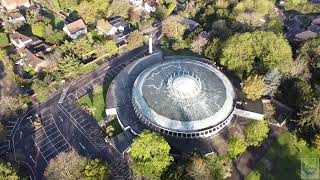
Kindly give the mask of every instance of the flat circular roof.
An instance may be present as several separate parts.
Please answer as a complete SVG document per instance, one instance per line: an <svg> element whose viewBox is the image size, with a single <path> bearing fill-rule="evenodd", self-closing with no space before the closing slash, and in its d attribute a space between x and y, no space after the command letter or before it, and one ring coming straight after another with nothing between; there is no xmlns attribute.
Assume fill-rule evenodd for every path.
<svg viewBox="0 0 320 180"><path fill-rule="evenodd" d="M171 60L156 64L146 69L139 75L134 84L132 91L132 96L133 104L137 112L151 123L164 129L181 132L194 132L207 129L220 123L229 117L234 108L235 93L232 85L226 76L220 71L208 64L190 59L185 59L181 60L179 58Z"/></svg>

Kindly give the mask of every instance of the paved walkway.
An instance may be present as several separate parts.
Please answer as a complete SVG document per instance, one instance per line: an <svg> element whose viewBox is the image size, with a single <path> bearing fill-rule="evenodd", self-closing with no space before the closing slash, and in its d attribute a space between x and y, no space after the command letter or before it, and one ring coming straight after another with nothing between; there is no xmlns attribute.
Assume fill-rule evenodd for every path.
<svg viewBox="0 0 320 180"><path fill-rule="evenodd" d="M248 149L233 165L233 171L232 175L230 179L233 180L241 180L245 179L245 178L256 165L259 161L264 155L267 151L282 133L286 132L287 130L285 127L281 128L272 125L270 129L269 135L262 145L262 146L256 148L250 147Z"/></svg>

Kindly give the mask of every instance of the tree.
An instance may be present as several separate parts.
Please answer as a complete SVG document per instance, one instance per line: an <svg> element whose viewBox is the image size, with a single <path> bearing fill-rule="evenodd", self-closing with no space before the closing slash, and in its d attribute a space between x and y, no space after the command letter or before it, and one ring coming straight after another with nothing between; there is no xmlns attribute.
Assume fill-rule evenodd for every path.
<svg viewBox="0 0 320 180"><path fill-rule="evenodd" d="M2 116L7 117L15 116L18 110L26 108L24 103L20 98L16 98L11 96L1 96L0 99L0 115L4 115Z"/></svg>
<svg viewBox="0 0 320 180"><path fill-rule="evenodd" d="M50 33L47 32L45 37L44 37L46 41L52 44L58 45L64 40L65 34L63 31L52 31L54 32Z"/></svg>
<svg viewBox="0 0 320 180"><path fill-rule="evenodd" d="M84 167L83 173L84 179L89 180L103 180L108 179L111 175L111 173L109 169L108 168L107 164L101 163L98 159L92 160L90 158L90 161L89 159Z"/></svg>
<svg viewBox="0 0 320 180"><path fill-rule="evenodd" d="M9 40L6 33L1 32L0 35L0 47L7 46L9 44Z"/></svg>
<svg viewBox="0 0 320 180"><path fill-rule="evenodd" d="M228 141L228 154L230 158L234 159L238 157L244 152L245 152L246 148L246 146L245 142L242 138L236 137L232 138Z"/></svg>
<svg viewBox="0 0 320 180"><path fill-rule="evenodd" d="M232 169L232 162L230 158L226 156L220 156L212 155L214 156L209 156L207 162L210 173L213 178L213 179L220 180L229 179L227 178L231 177Z"/></svg>
<svg viewBox="0 0 320 180"><path fill-rule="evenodd" d="M298 124L300 127L307 128L309 127L313 129L313 130L317 130L320 129L320 101L319 99L315 99L312 103L311 105L307 105L304 110L300 113L298 114L300 118L299 119Z"/></svg>
<svg viewBox="0 0 320 180"><path fill-rule="evenodd" d="M320 63L320 39L318 38L314 38L316 39L313 39L306 41L300 49L299 52L299 54L296 61L300 61L307 62L308 66L313 70L319 67L316 66ZM307 66L306 68L308 68Z"/></svg>
<svg viewBox="0 0 320 180"><path fill-rule="evenodd" d="M114 41L110 40L106 40L106 41L99 46L98 45L97 52L97 56L100 57L103 55L108 54L106 55L110 57L118 53L118 47Z"/></svg>
<svg viewBox="0 0 320 180"><path fill-rule="evenodd" d="M204 31L200 33L199 34L193 41L191 45L191 50L196 53L200 55L202 55L205 47L207 44L209 40L209 34L206 32Z"/></svg>
<svg viewBox="0 0 320 180"><path fill-rule="evenodd" d="M180 17L178 16L170 16L162 22L162 33L167 37L171 39L174 39L181 40L184 33L186 29L186 27L182 24L180 22Z"/></svg>
<svg viewBox="0 0 320 180"><path fill-rule="evenodd" d="M218 59L218 58L220 54L220 40L218 38L214 38L207 46L204 52L205 57L211 59L211 60L215 60Z"/></svg>
<svg viewBox="0 0 320 180"><path fill-rule="evenodd" d="M145 130L135 139L131 147L129 154L132 160L132 169L135 174L148 177L152 179L158 179L171 163L173 161L173 157L169 154L170 150L170 146L165 140L164 138L154 132L152 132Z"/></svg>
<svg viewBox="0 0 320 180"><path fill-rule="evenodd" d="M194 179L209 179L210 173L205 159L197 155L193 155L190 159L190 161L186 168L187 174Z"/></svg>
<svg viewBox="0 0 320 180"><path fill-rule="evenodd" d="M237 72L243 73L244 72L249 73L253 70L258 71L256 72L264 73L269 70L277 68L281 72L285 70L292 62L292 51L290 46L284 38L277 35L272 32L258 31L250 33L236 34L227 40L224 45L221 60L221 64L227 66L228 68Z"/></svg>
<svg viewBox="0 0 320 180"><path fill-rule="evenodd" d="M111 17L120 16L124 18L128 18L129 17L129 13L131 8L131 4L130 6L129 1L125 0L113 0L109 8L108 9L108 16Z"/></svg>
<svg viewBox="0 0 320 180"><path fill-rule="evenodd" d="M265 138L268 136L269 129L268 124L268 122L263 120L259 120L261 121L253 121L248 124L245 130L246 137L246 141L248 145L255 146L260 146Z"/></svg>
<svg viewBox="0 0 320 180"><path fill-rule="evenodd" d="M144 38L142 34L138 31L134 31L130 33L128 37L128 41L127 48L131 50L136 48L142 45L143 43L143 38Z"/></svg>
<svg viewBox="0 0 320 180"><path fill-rule="evenodd" d="M86 159L85 158L80 156L74 151L71 151L67 152L63 152L59 153L56 157L50 160L49 164L45 170L44 175L48 180L54 180L61 179L68 180L79 179L82 175L82 170L86 163Z"/></svg>
<svg viewBox="0 0 320 180"><path fill-rule="evenodd" d="M6 162L2 161L0 163L0 179L16 180L20 179L18 175L17 176L17 172L16 168L14 168L10 162Z"/></svg>
<svg viewBox="0 0 320 180"><path fill-rule="evenodd" d="M248 99L255 101L256 100L262 97L264 93L265 89L264 81L262 76L256 75L254 76L249 76L246 81L245 80L243 86L242 90Z"/></svg>
<svg viewBox="0 0 320 180"><path fill-rule="evenodd" d="M33 24L32 24L31 28L32 30L32 34L39 37L45 37L46 33L46 25L45 23L40 21L41 22L37 22Z"/></svg>
<svg viewBox="0 0 320 180"><path fill-rule="evenodd" d="M314 146L316 150L320 152L320 135L316 135L313 141L313 146Z"/></svg>
<svg viewBox="0 0 320 180"><path fill-rule="evenodd" d="M94 23L99 16L104 16L104 12L108 12L107 11L109 5L109 1L103 0L95 0L91 1L83 0L85 1L81 1L81 3L77 6L77 10L79 14L84 20L86 22L90 24Z"/></svg>
<svg viewBox="0 0 320 180"><path fill-rule="evenodd" d="M279 88L281 91L280 96L282 99L282 101L291 107L298 111L299 111L305 107L306 105L310 105L311 104L314 97L314 93L309 81L304 80L300 79L290 79L286 80L281 84Z"/></svg>
<svg viewBox="0 0 320 180"><path fill-rule="evenodd" d="M272 8L274 4L274 0L243 0L238 3L233 9L233 13L235 16L237 21L245 25L253 26L254 27L262 25L262 21L261 20Z"/></svg>
<svg viewBox="0 0 320 180"><path fill-rule="evenodd" d="M273 70L268 71L265 76L264 79L265 88L264 89L264 95L268 96L273 97L277 91L279 86L280 86L281 82L282 75L281 74L277 69L273 69Z"/></svg>
<svg viewBox="0 0 320 180"><path fill-rule="evenodd" d="M56 12L65 11L69 9L69 10L73 10L77 6L77 2L79 2L76 0L40 0L40 3L45 6L49 9Z"/></svg>
<svg viewBox="0 0 320 180"><path fill-rule="evenodd" d="M82 65L81 63L80 65L80 61L72 56L66 56L59 61L58 62L58 71L59 71L64 75L68 75L68 74L76 72Z"/></svg>

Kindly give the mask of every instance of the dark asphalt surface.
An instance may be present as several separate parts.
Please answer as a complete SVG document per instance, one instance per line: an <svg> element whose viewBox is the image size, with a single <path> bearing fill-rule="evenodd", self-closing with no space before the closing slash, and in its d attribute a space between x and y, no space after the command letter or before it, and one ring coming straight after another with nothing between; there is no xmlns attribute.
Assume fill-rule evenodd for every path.
<svg viewBox="0 0 320 180"><path fill-rule="evenodd" d="M42 179L43 172L49 161L60 152L71 149L74 149L81 155L106 161L110 166L114 179L130 179L130 169L120 153L112 146L104 141L104 133L95 120L79 108L77 104L77 99L88 93L88 90L109 80L115 76L127 65L137 59L141 58L147 54L148 46L143 46L114 59L105 62L95 71L69 84L69 88L62 103L58 103L63 92L62 90L55 93L44 102L38 105L33 109L21 115L21 116L14 125L10 125L10 131L7 138L10 142L10 146L7 155L13 160L24 166L30 173L29 179ZM42 127L36 130L32 127L37 115L42 119Z"/></svg>

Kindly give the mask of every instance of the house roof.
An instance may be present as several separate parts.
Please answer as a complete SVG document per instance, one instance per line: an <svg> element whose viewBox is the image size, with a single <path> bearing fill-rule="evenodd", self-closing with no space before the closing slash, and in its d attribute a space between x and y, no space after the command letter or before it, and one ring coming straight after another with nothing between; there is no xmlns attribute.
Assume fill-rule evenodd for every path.
<svg viewBox="0 0 320 180"><path fill-rule="evenodd" d="M295 35L295 38L301 40L305 40L317 37L318 35L317 33L310 31L306 31L299 33Z"/></svg>
<svg viewBox="0 0 320 180"><path fill-rule="evenodd" d="M112 26L117 27L123 26L124 27L129 25L129 23L123 19L121 18L118 18L114 19L108 22L112 25Z"/></svg>
<svg viewBox="0 0 320 180"><path fill-rule="evenodd" d="M44 61L35 55L29 50L25 48L21 50L20 51L20 55L21 53L24 57L23 64L28 65L35 69L36 69L39 64L43 62Z"/></svg>
<svg viewBox="0 0 320 180"><path fill-rule="evenodd" d="M12 41L19 42L20 39L22 42L23 42L31 40L33 40L29 37L24 35L17 32L16 32L10 35L11 42Z"/></svg>
<svg viewBox="0 0 320 180"><path fill-rule="evenodd" d="M14 11L16 12L11 12L7 15L10 17L14 19L20 18L21 17L25 17L18 11Z"/></svg>
<svg viewBox="0 0 320 180"><path fill-rule="evenodd" d="M21 6L27 3L31 3L30 2L29 0L2 0L3 4L4 2L5 4L11 6L9 5Z"/></svg>
<svg viewBox="0 0 320 180"><path fill-rule="evenodd" d="M51 46L40 39L36 37L32 37L32 41L33 40L28 46L28 48L32 53L36 54L37 53L41 53L45 51L49 51L47 50L51 48Z"/></svg>
<svg viewBox="0 0 320 180"><path fill-rule="evenodd" d="M81 19L78 20L66 25L66 27L71 34L73 34L77 32L87 28L83 20Z"/></svg>
<svg viewBox="0 0 320 180"><path fill-rule="evenodd" d="M199 27L199 23L190 19L184 17L180 17L179 19L180 23L188 26L189 30L193 31L198 25Z"/></svg>
<svg viewBox="0 0 320 180"><path fill-rule="evenodd" d="M146 0L145 3L147 4L151 7L157 6L157 4L158 4L156 0Z"/></svg>
<svg viewBox="0 0 320 180"><path fill-rule="evenodd" d="M316 18L318 19L314 19L312 22L313 25L320 25L320 18Z"/></svg>

